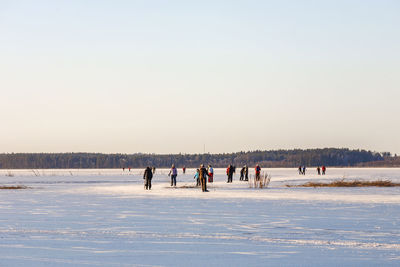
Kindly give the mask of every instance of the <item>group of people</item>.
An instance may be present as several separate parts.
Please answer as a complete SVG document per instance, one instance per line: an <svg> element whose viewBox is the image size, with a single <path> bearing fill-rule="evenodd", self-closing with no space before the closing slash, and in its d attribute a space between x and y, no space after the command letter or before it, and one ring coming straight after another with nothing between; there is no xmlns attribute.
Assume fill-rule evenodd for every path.
<svg viewBox="0 0 400 267"><path fill-rule="evenodd" d="M196 186L201 186L203 192L208 192L207 187L207 181L212 184L214 176L214 169L210 164L206 169L202 163L196 171L194 178L196 181ZM145 183L144 185L146 190L151 190L151 181L156 169L155 167L146 167L143 177ZM171 180L171 186L176 187L176 180L178 173L177 169L173 163L170 170L168 175ZM227 183L232 183L233 179L233 176L236 171L236 167L230 164L226 169L227 179ZM244 165L240 171L240 181L248 181L248 176L249 170L247 165ZM261 179L261 167L257 164L255 168L255 180L258 181ZM322 167L318 166L317 171L318 175L325 175L326 171L326 167L324 164ZM305 175L306 171L306 165L302 165L298 167L299 174ZM186 166L182 168L184 175L186 170Z"/></svg>
<svg viewBox="0 0 400 267"><path fill-rule="evenodd" d="M325 165L321 166L323 167L317 166L317 171L318 175L321 175L321 171L322 171L322 175L325 175L326 171L326 167ZM299 166L298 169L300 175L305 175L306 171L306 167L304 164L303 166Z"/></svg>
<svg viewBox="0 0 400 267"><path fill-rule="evenodd" d="M317 168L317 171L318 175L321 175L321 169L322 171L322 175L325 175L326 171L326 166L323 165L320 169L319 165Z"/></svg>
<svg viewBox="0 0 400 267"><path fill-rule="evenodd" d="M196 179L196 186L201 186L203 192L208 192L207 187L207 176L208 178L208 182L213 183L214 171L211 165L208 165L208 166L207 170L202 163L200 167L200 168L196 170L196 174L194 175L194 179Z"/></svg>
<svg viewBox="0 0 400 267"><path fill-rule="evenodd" d="M214 169L210 164L206 169L202 163L196 171L194 178L196 181L196 186L201 186L203 192L207 192L207 181L212 184L214 176ZM152 168L148 166L145 170L143 176L144 182L144 186L146 190L151 190L151 181L155 172L155 167ZM168 175L171 180L171 186L176 187L176 179L178 174L178 170L173 163ZM236 171L236 167L232 165L229 165L226 171L228 178L227 183L232 183L233 179L233 175ZM244 165L240 172L240 181L248 181L248 165ZM261 170L260 166L257 164L255 168L255 179L260 181L260 176ZM182 168L184 175L186 171L186 167Z"/></svg>
<svg viewBox="0 0 400 267"><path fill-rule="evenodd" d="M299 174L301 175L305 175L306 171L306 166L305 165L301 166L301 164L298 168Z"/></svg>

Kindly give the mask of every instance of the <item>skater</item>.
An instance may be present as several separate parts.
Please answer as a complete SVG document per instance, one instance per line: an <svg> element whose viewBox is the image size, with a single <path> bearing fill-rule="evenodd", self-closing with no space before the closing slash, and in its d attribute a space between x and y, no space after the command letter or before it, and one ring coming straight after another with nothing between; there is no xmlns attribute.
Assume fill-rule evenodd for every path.
<svg viewBox="0 0 400 267"><path fill-rule="evenodd" d="M172 163L172 166L168 175L169 176L171 176L171 186L176 186L177 168L176 170L174 163L173 165Z"/></svg>
<svg viewBox="0 0 400 267"><path fill-rule="evenodd" d="M322 168L322 175L325 175L326 169L325 165L323 165Z"/></svg>
<svg viewBox="0 0 400 267"><path fill-rule="evenodd" d="M321 173L321 170L319 166L318 165L317 170L318 175L322 174Z"/></svg>
<svg viewBox="0 0 400 267"><path fill-rule="evenodd" d="M248 181L248 167L249 166L245 165L244 176L245 174L245 181Z"/></svg>
<svg viewBox="0 0 400 267"><path fill-rule="evenodd" d="M302 166L301 165L298 167L299 175L302 175L303 174L302 170Z"/></svg>
<svg viewBox="0 0 400 267"><path fill-rule="evenodd" d="M151 190L151 181L153 176L152 169L148 166L147 166L144 173L143 179L145 180L145 184L144 185L146 190Z"/></svg>
<svg viewBox="0 0 400 267"><path fill-rule="evenodd" d="M261 169L259 165L257 164L255 168L255 175L256 181L259 181L260 179L260 173Z"/></svg>
<svg viewBox="0 0 400 267"><path fill-rule="evenodd" d="M185 166L181 169L183 170L183 174L187 173L186 172L186 167Z"/></svg>
<svg viewBox="0 0 400 267"><path fill-rule="evenodd" d="M211 165L208 165L208 182L211 183L213 182L213 169Z"/></svg>
<svg viewBox="0 0 400 267"><path fill-rule="evenodd" d="M306 166L304 165L302 169L302 174L305 175L306 171Z"/></svg>
<svg viewBox="0 0 400 267"><path fill-rule="evenodd" d="M156 167L152 167L152 173L154 176L156 169Z"/></svg>
<svg viewBox="0 0 400 267"><path fill-rule="evenodd" d="M194 176L194 179L196 179L196 187L200 186L200 176L199 178L200 172L199 174L200 170L198 169L197 168L196 173Z"/></svg>
<svg viewBox="0 0 400 267"><path fill-rule="evenodd" d="M240 171L240 181L243 181L244 179L245 165Z"/></svg>
<svg viewBox="0 0 400 267"><path fill-rule="evenodd" d="M202 192L208 192L206 182L207 184L207 179L206 179L208 175L207 170L202 163L200 166L199 173L199 177L201 182L202 188Z"/></svg>
<svg viewBox="0 0 400 267"><path fill-rule="evenodd" d="M232 183L232 181L234 170L232 165L229 165L226 172L227 172L227 174L228 178L227 183Z"/></svg>

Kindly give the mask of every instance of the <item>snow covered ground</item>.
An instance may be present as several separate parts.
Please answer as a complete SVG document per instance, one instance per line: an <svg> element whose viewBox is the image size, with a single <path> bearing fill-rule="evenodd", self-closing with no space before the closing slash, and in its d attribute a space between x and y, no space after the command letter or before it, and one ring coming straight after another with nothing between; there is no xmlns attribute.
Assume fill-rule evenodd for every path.
<svg viewBox="0 0 400 267"><path fill-rule="evenodd" d="M25 185L30 189L16 190L0 190L0 266L84 266L88 265L111 266L357 266L400 266L400 188L289 188L285 186L320 180L329 181L337 179L382 180L400 181L400 169L386 169L328 168L326 176L318 176L313 168L304 176L298 175L296 169L266 169L273 178L268 189L250 189L247 182L238 181L238 172L232 184L227 184L224 169L218 169L214 183L209 185L210 192L204 193L198 188L169 188L167 170L157 170L153 182L153 188L150 192L143 189L142 170L11 170L0 170L0 185ZM180 172L177 179L178 185L194 185L194 169L188 169L185 176Z"/></svg>

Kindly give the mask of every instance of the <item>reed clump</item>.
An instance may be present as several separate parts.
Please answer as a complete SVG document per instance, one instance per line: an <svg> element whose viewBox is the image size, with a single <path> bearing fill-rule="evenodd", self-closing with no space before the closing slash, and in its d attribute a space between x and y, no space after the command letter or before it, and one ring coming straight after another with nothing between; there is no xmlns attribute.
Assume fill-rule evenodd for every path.
<svg viewBox="0 0 400 267"><path fill-rule="evenodd" d="M248 179L249 188L260 188L258 189L266 188L268 187L271 180L271 175L268 174L263 172L260 176L259 180L258 178L257 180L255 176L254 177L250 176L249 181Z"/></svg>

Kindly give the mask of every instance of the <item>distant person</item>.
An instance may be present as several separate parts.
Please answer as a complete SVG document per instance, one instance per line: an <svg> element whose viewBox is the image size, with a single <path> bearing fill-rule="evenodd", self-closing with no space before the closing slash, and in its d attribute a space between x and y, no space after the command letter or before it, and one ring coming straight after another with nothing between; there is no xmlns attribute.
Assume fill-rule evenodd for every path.
<svg viewBox="0 0 400 267"><path fill-rule="evenodd" d="M322 168L322 175L325 175L326 169L325 165L323 165Z"/></svg>
<svg viewBox="0 0 400 267"><path fill-rule="evenodd" d="M318 175L322 174L321 173L321 169L318 165L317 170Z"/></svg>
<svg viewBox="0 0 400 267"><path fill-rule="evenodd" d="M302 169L302 174L305 175L306 171L306 166L304 165Z"/></svg>
<svg viewBox="0 0 400 267"><path fill-rule="evenodd" d="M186 172L186 167L185 166L181 169L183 170L183 174L187 173Z"/></svg>
<svg viewBox="0 0 400 267"><path fill-rule="evenodd" d="M125 171L125 167L121 168L124 170L122 171Z"/></svg>
<svg viewBox="0 0 400 267"><path fill-rule="evenodd" d="M213 179L214 171L211 165L208 165L208 182L211 183L213 182Z"/></svg>
<svg viewBox="0 0 400 267"><path fill-rule="evenodd" d="M237 166L233 165L233 172L235 175L236 171L236 167Z"/></svg>
<svg viewBox="0 0 400 267"><path fill-rule="evenodd" d="M171 177L171 186L176 186L177 168L176 170L174 163L173 165L172 163L172 166L168 175L169 176Z"/></svg>
<svg viewBox="0 0 400 267"><path fill-rule="evenodd" d="M200 179L199 174L200 176L200 170L198 169L197 168L196 173L194 176L194 179L196 179L196 187L200 186L201 182L200 184Z"/></svg>
<svg viewBox="0 0 400 267"><path fill-rule="evenodd" d="M299 175L302 175L303 174L302 170L302 166L301 165L298 167Z"/></svg>
<svg viewBox="0 0 400 267"><path fill-rule="evenodd" d="M201 182L202 188L202 192L208 192L207 187L207 179L206 179L208 175L207 170L202 163L200 166L199 173L199 177Z"/></svg>
<svg viewBox="0 0 400 267"><path fill-rule="evenodd" d="M151 182L153 175L152 170L148 165L145 170L143 178L145 183L144 185L146 190L151 190Z"/></svg>
<svg viewBox="0 0 400 267"><path fill-rule="evenodd" d="M258 181L262 178L260 176L261 172L260 174L261 170L261 167L257 164L255 168L255 175L256 181Z"/></svg>
<svg viewBox="0 0 400 267"><path fill-rule="evenodd" d="M152 172L154 176L156 169L156 167L152 167Z"/></svg>
<svg viewBox="0 0 400 267"><path fill-rule="evenodd" d="M234 170L232 165L229 165L227 169L227 174L228 178L227 183L232 183Z"/></svg>
<svg viewBox="0 0 400 267"><path fill-rule="evenodd" d="M244 176L245 168L244 166L240 171L240 181L243 181L244 180Z"/></svg>
<svg viewBox="0 0 400 267"><path fill-rule="evenodd" d="M131 171L131 167L129 167L129 173Z"/></svg>
<svg viewBox="0 0 400 267"><path fill-rule="evenodd" d="M248 167L249 166L245 165L244 175L245 177L245 181L248 181Z"/></svg>

